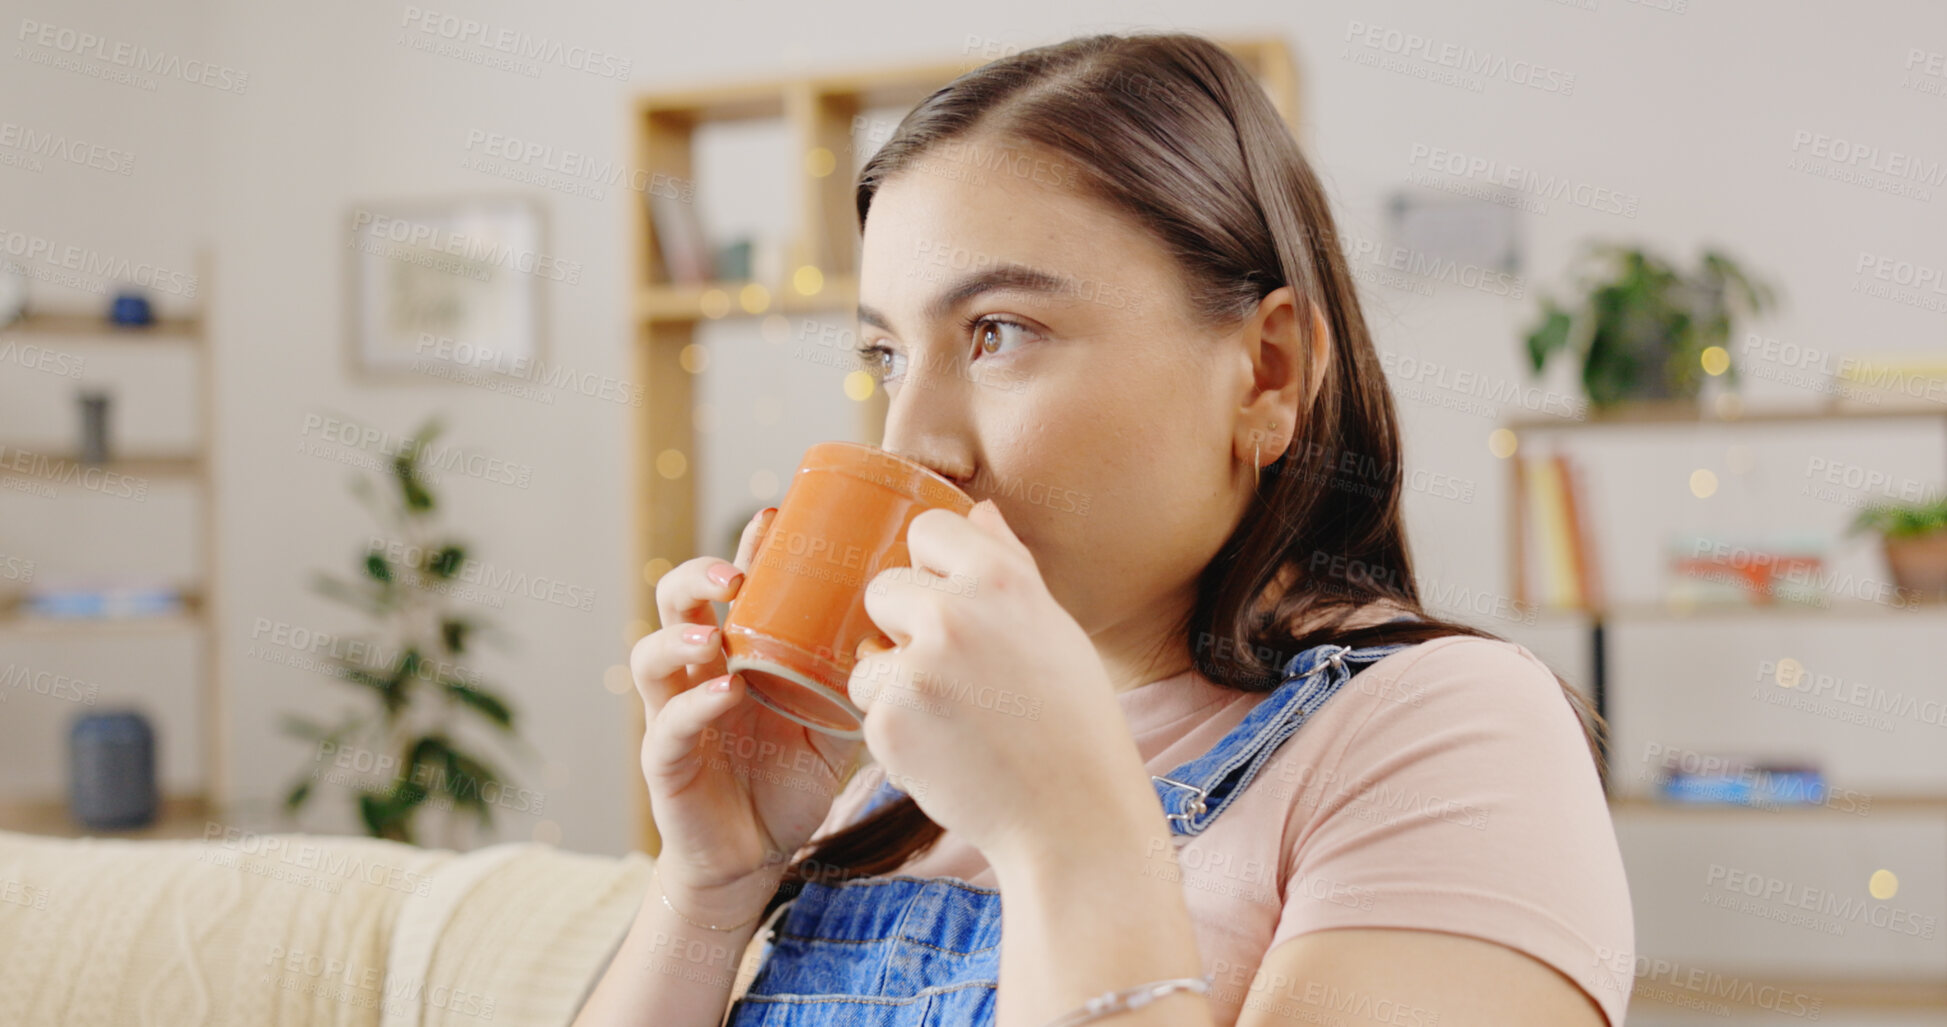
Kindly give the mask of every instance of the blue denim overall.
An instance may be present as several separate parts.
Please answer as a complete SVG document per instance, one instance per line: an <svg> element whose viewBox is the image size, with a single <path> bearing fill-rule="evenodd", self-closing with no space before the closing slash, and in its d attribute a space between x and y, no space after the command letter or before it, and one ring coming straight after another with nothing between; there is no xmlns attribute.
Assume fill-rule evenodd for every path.
<svg viewBox="0 0 1947 1027"><path fill-rule="evenodd" d="M763 961L747 992L734 1004L725 1027L931 1027L992 1024L995 1011L1002 923L1000 892L948 878L921 878L897 874L858 878L831 884L812 881L782 907L782 918L763 951ZM1152 780L1174 835L1195 835L1205 830L1244 790L1281 745L1357 671L1407 646L1400 644L1355 649L1327 644L1302 651L1285 666L1284 681L1206 753ZM886 782L867 801L859 817L902 794Z"/></svg>

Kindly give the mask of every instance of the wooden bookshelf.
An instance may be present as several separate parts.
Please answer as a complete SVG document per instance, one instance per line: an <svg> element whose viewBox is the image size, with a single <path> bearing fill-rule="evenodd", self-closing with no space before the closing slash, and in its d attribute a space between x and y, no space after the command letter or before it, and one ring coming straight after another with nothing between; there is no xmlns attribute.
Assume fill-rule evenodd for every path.
<svg viewBox="0 0 1947 1027"><path fill-rule="evenodd" d="M86 646L105 634L199 633L203 787L194 793L166 795L155 826L128 834L145 837L176 836L226 808L230 798L227 704L217 632L218 533L215 522L217 496L213 452L216 437L213 355L206 329L206 316L162 317L145 326L119 326L94 313L37 310L0 328L0 339L35 338L75 351L173 348L191 355L197 362L197 395L192 399L197 441L195 449L178 453L112 446L109 461L89 466L76 454L35 444L0 443L33 454L55 468L87 467L130 477L185 484L196 492L201 580L178 583L180 610L151 616L105 617L39 617L24 610L24 592L0 592L0 637L51 637ZM0 802L0 830L73 835L86 832L66 820L64 799L50 798ZM211 260L206 252L197 257L202 309L208 311Z"/></svg>
<svg viewBox="0 0 1947 1027"><path fill-rule="evenodd" d="M633 432L635 610L626 643L659 626L653 591L659 573L698 555L692 374L682 365L681 352L697 340L697 324L720 318L822 313L849 316L856 309L858 241L851 169L853 117L870 109L911 106L985 60L962 57L950 60L673 88L638 96L628 115L635 167L654 181L694 183L694 138L698 129L711 123L762 120L784 123L796 158L794 219L785 253L785 280L761 282L764 302L751 306L742 301L749 282L675 283L662 265L647 201L633 204L634 262L630 316L634 329L633 371L645 392ZM1241 58L1263 85L1280 114L1297 129L1298 81L1290 47L1282 38L1214 38ZM626 697L635 743L627 771L637 813L639 846L652 856L660 850L637 757L643 726L641 704L631 692ZM885 396L876 388L858 405L861 438L881 439L886 412Z"/></svg>
<svg viewBox="0 0 1947 1027"><path fill-rule="evenodd" d="M1592 411L1587 418L1518 417L1501 424L1515 435L1515 449L1504 462L1511 514L1509 572L1517 583L1523 571L1518 460L1534 438L1617 432L1690 435L1906 422L1916 428L1947 429L1947 406L1832 404L1764 405L1681 403L1634 403L1606 411ZM1592 609L1534 607L1538 622L1579 625L1590 634L1589 682L1597 708L1607 716L1613 682L1609 667L1610 629L1618 625L1709 620L1729 626L1741 622L1785 622L1794 627L1859 625L1888 620L1909 620L1918 631L1940 631L1947 603L1916 603L1898 606L1845 597L1828 597L1822 605L1779 600L1768 603L1607 602ZM1681 830L1709 830L1715 824L1763 825L1776 816L1812 832L1857 823L1858 812L1815 804L1750 805L1665 801L1640 785L1610 794L1607 805L1618 823L1678 823ZM1821 999L1828 1015L1840 1010L1947 1011L1947 977L1883 978L1835 975L1816 980L1769 981L1727 970L1724 975L1760 985L1782 986ZM1947 820L1947 794L1876 792L1869 795L1873 816ZM1697 995L1659 982L1638 981L1630 1012L1681 1008ZM1737 1012L1761 1012L1733 1001L1723 1004ZM1613 766L1609 778L1612 790L1618 783Z"/></svg>
<svg viewBox="0 0 1947 1027"><path fill-rule="evenodd" d="M201 348L205 340L202 322L196 318L164 317L144 326L118 325L98 316L74 312L48 312L34 311L0 328L11 334L57 336L68 342L89 345L126 344L146 348L162 345L182 345Z"/></svg>
<svg viewBox="0 0 1947 1027"><path fill-rule="evenodd" d="M1678 1009L1697 1010L1699 1002L1723 1006L1737 1015L1748 1015L1755 1019L1726 1021L1732 1023L1776 1022L1784 1016L1777 1008L1743 996L1801 995L1821 1001L1821 1013L1828 1016L1835 1010L1868 1010L1886 1014L1947 1008L1947 983L1931 978L1765 978L1685 964L1685 974L1695 969L1707 975L1715 973L1741 984L1733 993L1720 997L1710 992L1706 984L1702 990L1671 986L1662 980L1638 984L1628 1010L1632 1013Z"/></svg>
<svg viewBox="0 0 1947 1027"><path fill-rule="evenodd" d="M136 840L145 839L179 840L205 838L215 813L203 795L162 795L154 820L140 827L113 830L89 828L73 820L65 802L49 801L0 803L0 830L65 838L98 837Z"/></svg>
<svg viewBox="0 0 1947 1027"><path fill-rule="evenodd" d="M1526 513L1518 464L1530 438L1562 433L1640 429L1739 429L1785 425L1829 425L1883 421L1912 421L1947 430L1947 405L1840 405L1833 403L1747 407L1741 403L1687 403L1683 401L1654 401L1650 403L1625 403L1576 420L1569 417L1516 417L1500 424L1516 443L1505 459L1509 533L1509 582L1518 612L1552 620L1582 620L1594 629L1617 620L1691 620L1695 618L1845 618L1919 616L1947 612L1947 604L1920 602L1898 606L1843 596L1826 596L1826 602L1681 602L1603 602L1592 608L1535 604L1522 593L1525 552ZM1598 665L1594 680L1603 679Z"/></svg>
<svg viewBox="0 0 1947 1027"><path fill-rule="evenodd" d="M1528 529L1519 470L1520 455L1533 436L1596 431L1721 428L1728 430L1796 425L1813 426L1894 421L1910 421L1947 430L1947 406L1828 404L1769 405L1746 408L1740 401L1715 408L1704 403L1672 401L1626 404L1579 419L1551 416L1519 417L1504 421L1500 427L1514 434L1515 448L1502 462L1508 505L1508 574L1516 609L1555 622L1569 620L1583 622L1591 631L1593 655L1590 677L1595 705L1606 715L1607 670L1604 653L1604 632L1608 624L1621 621L1766 618L1783 617L1838 621L1883 617L1926 617L1947 611L1947 604L1917 603L1897 606L1841 597L1819 604L1779 601L1761 604L1640 602L1604 604L1592 609L1544 606L1527 602L1523 592L1524 531Z"/></svg>
<svg viewBox="0 0 1947 1027"><path fill-rule="evenodd" d="M1947 418L1947 405L1926 406L1902 405L1871 406L1826 404L1771 405L1746 408L1736 404L1722 414L1700 403L1658 403L1627 404L1580 419L1551 416L1521 417L1504 422L1502 426L1519 435L1530 432L1655 426L1662 425L1685 427L1760 425L1919 418L1938 422Z"/></svg>
<svg viewBox="0 0 1947 1027"><path fill-rule="evenodd" d="M1877 603L1862 599L1837 597L1821 605L1781 600L1766 604L1719 602L1702 602L1688 605L1675 603L1612 603L1593 609L1562 607L1532 607L1536 620L1585 623L1596 621L1611 623L1627 621L1667 621L1708 619L1733 621L1766 618L1801 618L1809 620L1848 620L1886 618L1929 618L1947 614L1947 602L1917 602L1901 605ZM1531 608L1517 607L1525 613Z"/></svg>

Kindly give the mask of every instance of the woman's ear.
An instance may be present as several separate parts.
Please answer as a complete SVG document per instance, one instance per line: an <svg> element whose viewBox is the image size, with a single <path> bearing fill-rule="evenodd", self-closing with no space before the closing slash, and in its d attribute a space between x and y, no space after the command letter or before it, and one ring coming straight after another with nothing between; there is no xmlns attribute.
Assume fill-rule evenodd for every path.
<svg viewBox="0 0 1947 1027"><path fill-rule="evenodd" d="M1255 454L1275 456L1289 447L1297 424L1323 381L1323 372L1318 365L1320 353L1329 354L1329 341L1322 351L1317 326L1324 322L1314 312L1309 354L1302 319L1310 305L1289 286L1282 286L1266 295L1246 325L1242 340L1247 373L1238 411L1237 442L1239 456L1248 460Z"/></svg>
<svg viewBox="0 0 1947 1027"><path fill-rule="evenodd" d="M1307 301L1306 306L1311 310L1312 328L1309 367L1310 373L1305 405L1308 409L1315 402L1331 364L1334 340L1322 304Z"/></svg>

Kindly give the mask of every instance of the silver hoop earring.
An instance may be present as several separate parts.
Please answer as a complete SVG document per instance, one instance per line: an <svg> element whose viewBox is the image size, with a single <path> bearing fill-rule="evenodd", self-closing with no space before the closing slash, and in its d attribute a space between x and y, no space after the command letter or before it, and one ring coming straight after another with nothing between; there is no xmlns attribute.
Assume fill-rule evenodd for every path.
<svg viewBox="0 0 1947 1027"><path fill-rule="evenodd" d="M1261 480L1261 442L1254 444L1254 488L1260 484Z"/></svg>

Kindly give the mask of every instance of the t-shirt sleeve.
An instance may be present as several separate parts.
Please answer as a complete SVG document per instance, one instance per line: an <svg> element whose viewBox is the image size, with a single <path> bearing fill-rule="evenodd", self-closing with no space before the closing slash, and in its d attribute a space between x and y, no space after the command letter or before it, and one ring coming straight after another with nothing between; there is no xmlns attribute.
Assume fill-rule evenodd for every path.
<svg viewBox="0 0 1947 1027"><path fill-rule="evenodd" d="M1360 927L1425 929L1476 937L1526 953L1564 974L1599 1004L1612 1025L1621 1023L1632 980L1607 972L1619 953L1633 953L1633 925L1627 883L1605 797L1580 722L1552 673L1528 651L1511 643L1464 637L1432 641L1367 669L1330 700L1366 709L1337 755L1321 768L1309 768L1299 789L1283 856L1284 906L1270 946L1311 931Z"/></svg>

